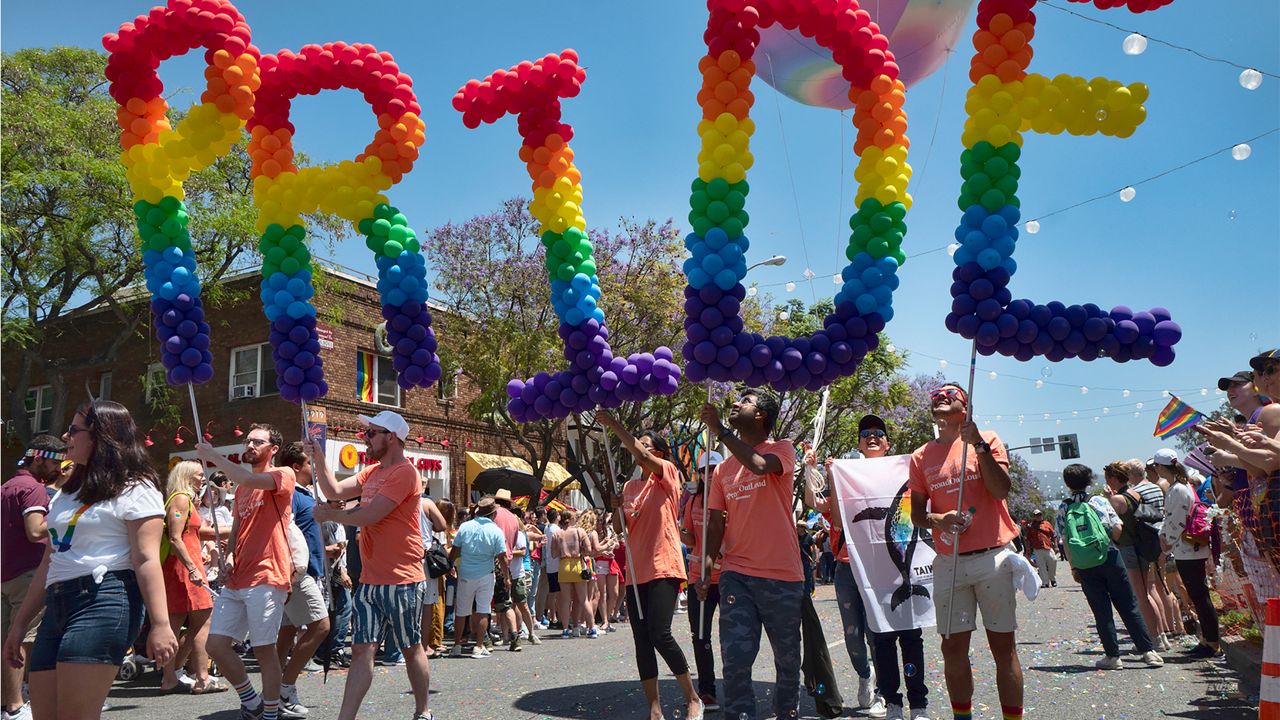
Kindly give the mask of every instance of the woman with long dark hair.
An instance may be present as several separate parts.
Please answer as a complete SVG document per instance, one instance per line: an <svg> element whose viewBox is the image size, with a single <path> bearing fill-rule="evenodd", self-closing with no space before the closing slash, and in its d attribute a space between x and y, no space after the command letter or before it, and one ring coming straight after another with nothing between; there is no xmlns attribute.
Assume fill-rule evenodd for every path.
<svg viewBox="0 0 1280 720"><path fill-rule="evenodd" d="M151 628L146 645L146 656L162 665L173 659L178 643L170 625L159 554L164 512L158 477L138 438L137 427L125 406L109 401L96 401L79 407L64 436L69 457L76 464L72 476L53 498L47 520L51 543L3 646L4 660L17 668L22 666L21 629L43 603L46 610L29 658L31 700L35 718L97 718L126 652L138 637L145 603Z"/></svg>
<svg viewBox="0 0 1280 720"><path fill-rule="evenodd" d="M626 524L630 555L628 585L623 589L635 646L637 665L651 720L660 720L663 716L659 694L657 655L661 655L685 693L688 720L702 720L705 705L695 690L684 654L672 635L671 626L680 586L686 579L677 520L677 502L680 491L680 473L672 462L670 449L665 439L651 430L634 437L606 411L598 411L596 418L614 433L642 470L642 478L627 482L623 490L622 522Z"/></svg>

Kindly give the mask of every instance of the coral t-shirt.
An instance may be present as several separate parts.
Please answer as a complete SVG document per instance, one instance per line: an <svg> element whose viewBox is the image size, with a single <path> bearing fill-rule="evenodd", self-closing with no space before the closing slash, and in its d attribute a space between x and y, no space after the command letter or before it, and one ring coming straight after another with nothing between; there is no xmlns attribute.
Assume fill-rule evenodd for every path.
<svg viewBox="0 0 1280 720"><path fill-rule="evenodd" d="M650 473L645 478L628 481L623 488L623 505L632 557L630 570L636 584L646 583L658 578L673 578L685 581L685 574L677 521L677 501L680 483L679 471L674 464L664 460L658 460L662 467L661 475Z"/></svg>
<svg viewBox="0 0 1280 720"><path fill-rule="evenodd" d="M690 532L694 537L689 554L689 580L694 583L701 579L703 550L702 546L703 520L703 511L705 499L705 493L689 495L685 505L681 527ZM718 584L722 568L713 564L709 577L709 584Z"/></svg>
<svg viewBox="0 0 1280 720"><path fill-rule="evenodd" d="M361 488L361 503L366 506L381 494L396 503L392 511L377 522L361 529L359 544L362 567L360 582L371 585L396 585L420 582L425 579L423 568L424 549L420 526L420 500L422 489L419 474L410 462L402 462L390 467L377 464L363 470L355 477Z"/></svg>
<svg viewBox="0 0 1280 720"><path fill-rule="evenodd" d="M295 483L295 472L289 467L268 467L265 472L274 476L275 489L251 489L243 486L237 489L233 510L235 518L238 522L234 562L225 586L232 589L244 589L264 585L290 590L293 564L285 528L292 522L292 500Z"/></svg>
<svg viewBox="0 0 1280 720"><path fill-rule="evenodd" d="M796 529L792 508L792 492L794 481L795 449L789 441L765 441L754 447L754 451L762 456L773 454L781 461L781 472L759 476L746 469L736 457L730 456L716 468L710 490L710 509L726 511L725 529L721 547L721 570L755 577L798 582L803 580Z"/></svg>
<svg viewBox="0 0 1280 720"><path fill-rule="evenodd" d="M967 452L963 502L965 510L972 515L971 525L959 535L958 552L962 553L1005 545L1018 535L1019 529L1010 516L1006 501L995 499L987 490L979 472L979 454L972 446ZM928 498L930 512L945 513L957 509L961 460L964 444L958 437L950 446L936 441L927 442L913 453L909 465L909 490ZM1007 469L1009 464L1005 446L994 432L980 432L983 439L989 444L992 456L1001 467ZM953 554L950 532L937 532L935 550L941 554Z"/></svg>
<svg viewBox="0 0 1280 720"><path fill-rule="evenodd" d="M842 562L846 563L850 562L849 552L846 540L843 535L842 521L838 523L833 513L824 513L823 516L828 523L829 541L829 545L833 553L836 562ZM833 504L837 502L833 494L830 499Z"/></svg>

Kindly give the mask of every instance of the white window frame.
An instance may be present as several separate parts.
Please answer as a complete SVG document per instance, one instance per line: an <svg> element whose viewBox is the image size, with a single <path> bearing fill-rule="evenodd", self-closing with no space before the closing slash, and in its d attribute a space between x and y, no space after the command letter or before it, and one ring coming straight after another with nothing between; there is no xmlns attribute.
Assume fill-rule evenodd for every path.
<svg viewBox="0 0 1280 720"><path fill-rule="evenodd" d="M381 355L374 353L367 353L374 358L373 376L374 398L371 404L387 407L401 408L403 400L402 389L397 382L394 384L395 390L395 400L393 405L382 401L380 390L380 384L378 379L380 375L384 361L394 376L394 368L391 357Z"/></svg>
<svg viewBox="0 0 1280 720"><path fill-rule="evenodd" d="M154 393L167 389L167 371L162 363L157 362L148 364L144 378L144 399L148 405L154 401Z"/></svg>
<svg viewBox="0 0 1280 720"><path fill-rule="evenodd" d="M35 394L34 409L26 410L25 401L24 404L30 428L33 434L50 432L52 427L52 415L54 395L52 385L47 384L28 388L27 393L27 400L30 400L33 393ZM49 420L46 426L42 427L39 424L42 409L48 410ZM44 403L47 397L47 408Z"/></svg>
<svg viewBox="0 0 1280 720"><path fill-rule="evenodd" d="M457 399L459 395L459 380L461 376L459 373L449 373L442 376L437 382L437 401L444 403L448 403Z"/></svg>
<svg viewBox="0 0 1280 720"><path fill-rule="evenodd" d="M253 383L255 389L254 398L269 395L278 394L278 387L264 387L263 378L263 367L266 362L273 362L270 345L266 343L255 343L248 345L239 346L231 349L228 361L228 400L234 400L233 390L236 385L237 370L236 363L237 354L242 351L254 349L258 349L258 362Z"/></svg>
<svg viewBox="0 0 1280 720"><path fill-rule="evenodd" d="M111 400L113 385L113 377L112 372L108 371L101 374L99 380L99 387L97 399L102 400Z"/></svg>

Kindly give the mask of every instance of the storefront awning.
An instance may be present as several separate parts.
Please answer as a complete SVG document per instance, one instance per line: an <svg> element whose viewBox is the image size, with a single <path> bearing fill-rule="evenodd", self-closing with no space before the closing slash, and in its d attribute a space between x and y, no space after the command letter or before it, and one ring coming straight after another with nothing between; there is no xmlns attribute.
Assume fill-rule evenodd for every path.
<svg viewBox="0 0 1280 720"><path fill-rule="evenodd" d="M493 468L508 467L532 472L532 468L528 462L520 458L474 452L466 452L466 483L469 488L474 479L481 471ZM542 480L543 487L549 490L554 488L572 476L561 464L554 462L548 462ZM575 481L566 486L565 490L579 490L581 485Z"/></svg>

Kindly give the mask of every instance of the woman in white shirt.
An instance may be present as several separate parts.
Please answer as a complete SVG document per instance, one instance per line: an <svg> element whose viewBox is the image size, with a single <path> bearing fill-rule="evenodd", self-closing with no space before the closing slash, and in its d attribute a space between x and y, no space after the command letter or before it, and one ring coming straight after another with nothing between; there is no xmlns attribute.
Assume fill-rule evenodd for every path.
<svg viewBox="0 0 1280 720"><path fill-rule="evenodd" d="M51 543L3 646L4 660L14 667L22 667L21 629L43 603L46 610L29 657L31 703L37 717L97 718L125 654L139 634L145 604L151 627L145 655L162 665L175 655L177 642L169 621L159 553L164 511L157 476L138 437L137 428L126 407L110 401L96 401L79 407L64 437L69 458L77 464L73 475L51 501L47 520Z"/></svg>
<svg viewBox="0 0 1280 720"><path fill-rule="evenodd" d="M1188 653L1193 657L1202 659L1218 655L1220 638L1217 614L1209 595L1208 578L1211 550L1208 543L1193 542L1186 534L1187 517L1198 498L1185 465L1179 462L1175 451L1165 448L1156 452L1154 459L1156 469L1161 478L1169 482L1169 488L1165 498L1164 517L1160 533L1162 547L1172 553L1178 573L1196 611L1203 640Z"/></svg>

